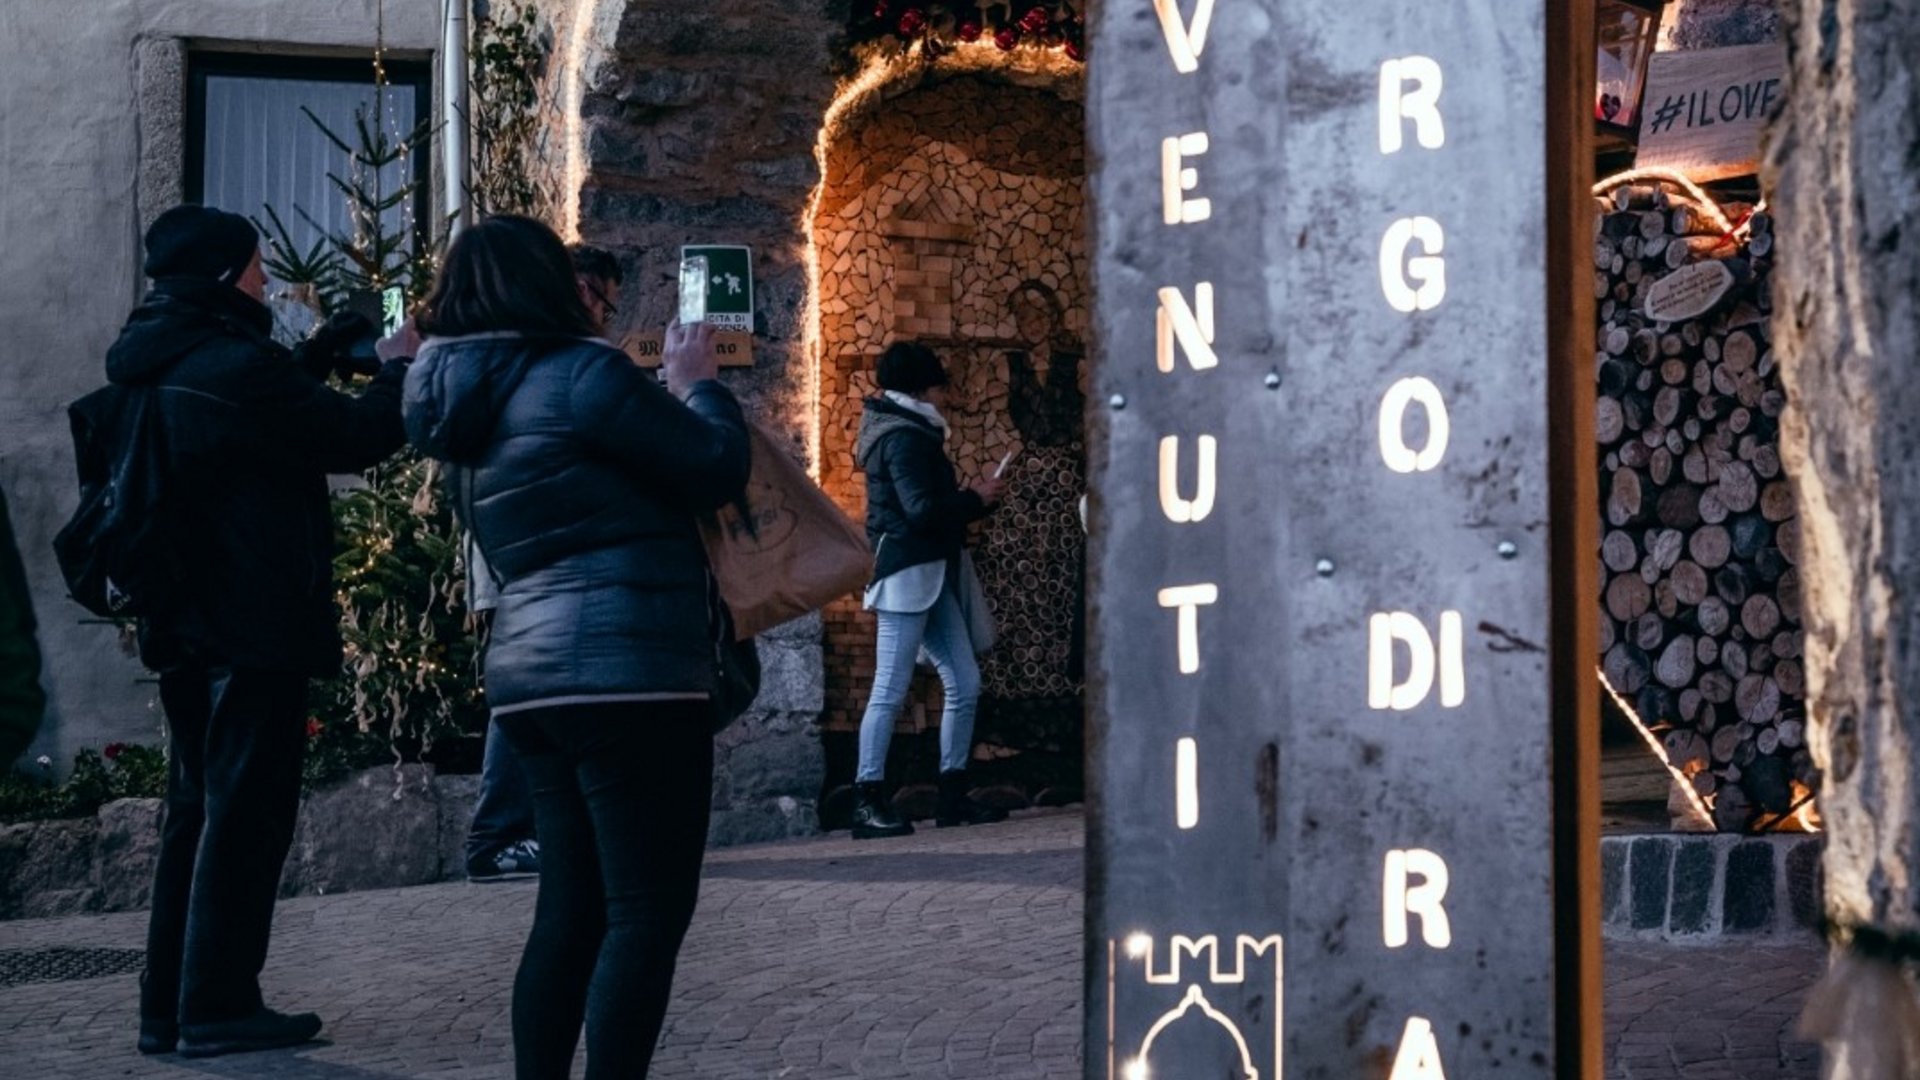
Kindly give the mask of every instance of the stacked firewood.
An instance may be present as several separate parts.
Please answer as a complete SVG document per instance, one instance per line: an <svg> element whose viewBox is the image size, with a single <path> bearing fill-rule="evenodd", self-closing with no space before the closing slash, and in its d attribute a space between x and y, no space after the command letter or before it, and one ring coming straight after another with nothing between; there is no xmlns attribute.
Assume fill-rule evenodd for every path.
<svg viewBox="0 0 1920 1080"><path fill-rule="evenodd" d="M1603 672L1610 686L1663 741L1670 763L1686 776L1724 831L1747 828L1784 814L1813 787L1814 769L1806 744L1799 532L1793 488L1782 470L1777 435L1786 400L1769 342L1771 223L1766 214L1731 208L1731 219L1746 217L1745 237L1729 232L1720 211L1656 187L1624 186L1599 203L1594 232L1595 292L1599 315L1596 432L1601 461L1603 614L1599 624ZM1656 321L1647 315L1647 294L1666 276L1703 260L1721 260L1733 285L1710 309L1681 322Z"/></svg>

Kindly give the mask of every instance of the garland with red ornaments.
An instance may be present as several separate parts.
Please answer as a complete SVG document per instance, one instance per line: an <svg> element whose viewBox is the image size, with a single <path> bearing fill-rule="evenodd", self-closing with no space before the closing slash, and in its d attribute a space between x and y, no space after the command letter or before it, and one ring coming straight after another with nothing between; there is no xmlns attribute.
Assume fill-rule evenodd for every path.
<svg viewBox="0 0 1920 1080"><path fill-rule="evenodd" d="M1002 51L1030 48L1058 50L1075 62L1085 62L1084 0L957 0L943 3L920 0L853 0L850 30L856 43L877 43L883 47L913 52L932 62L962 43L990 41Z"/></svg>

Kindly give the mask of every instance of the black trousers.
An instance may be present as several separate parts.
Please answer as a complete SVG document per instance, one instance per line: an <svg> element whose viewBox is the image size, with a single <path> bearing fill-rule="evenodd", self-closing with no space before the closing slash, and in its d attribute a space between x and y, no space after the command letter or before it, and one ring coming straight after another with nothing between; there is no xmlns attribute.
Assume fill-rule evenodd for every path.
<svg viewBox="0 0 1920 1080"><path fill-rule="evenodd" d="M541 874L534 921L515 983L512 1008L517 1080L566 1080L585 1022L588 1080L639 1080L646 1075L665 1016L679 949L695 908L710 811L713 762L710 706L704 702L563 706L503 716L501 727L521 757L531 784L541 851Z"/></svg>
<svg viewBox="0 0 1920 1080"><path fill-rule="evenodd" d="M297 816L304 746L308 680L302 674L219 668L181 668L161 675L161 697L170 733L169 780L152 901L141 1003L142 1017L194 1024L242 1018L263 1005L258 979L267 954L274 904Z"/></svg>

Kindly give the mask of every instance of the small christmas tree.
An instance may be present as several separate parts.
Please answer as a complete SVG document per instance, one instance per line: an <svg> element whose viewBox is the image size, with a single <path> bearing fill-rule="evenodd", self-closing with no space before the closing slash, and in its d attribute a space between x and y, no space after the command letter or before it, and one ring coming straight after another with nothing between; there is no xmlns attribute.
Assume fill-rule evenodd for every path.
<svg viewBox="0 0 1920 1080"><path fill-rule="evenodd" d="M367 763L370 755L416 760L442 739L482 731L485 720L477 679L476 646L468 624L455 524L440 493L438 466L408 449L365 474L364 483L338 494L334 507L339 548L334 571L346 647L343 670L313 689L309 778L317 782ZM393 135L384 119L362 109L346 137L303 109L345 159L345 169L328 177L347 207L347 228L329 230L300 207L295 212L322 237L302 251L278 211L270 207L262 227L271 251L265 265L291 295L322 319L342 307L351 291L401 288L411 305L424 298L432 283L440 238L411 213L421 182L410 175L387 191L387 177L425 148L433 130L426 122L404 135ZM379 51L374 62L376 101L384 105L389 85Z"/></svg>

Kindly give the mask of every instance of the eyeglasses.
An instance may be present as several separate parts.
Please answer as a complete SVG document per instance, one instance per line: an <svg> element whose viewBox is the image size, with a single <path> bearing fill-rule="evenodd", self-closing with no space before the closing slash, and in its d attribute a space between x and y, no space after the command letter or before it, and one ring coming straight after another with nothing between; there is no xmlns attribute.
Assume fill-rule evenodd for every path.
<svg viewBox="0 0 1920 1080"><path fill-rule="evenodd" d="M604 317L609 319L618 314L618 307L607 295L598 284L589 279L582 278L582 284L604 310Z"/></svg>

